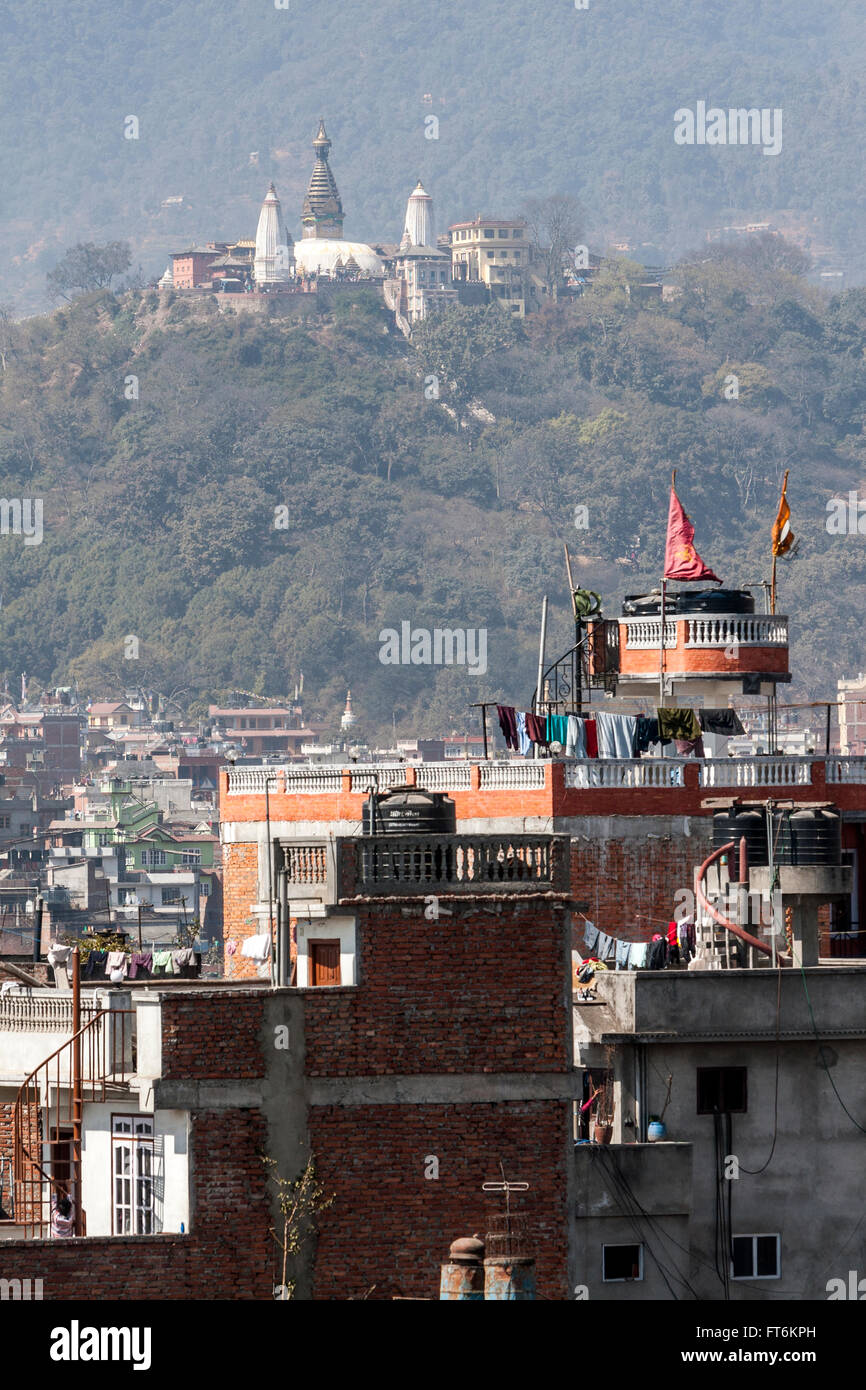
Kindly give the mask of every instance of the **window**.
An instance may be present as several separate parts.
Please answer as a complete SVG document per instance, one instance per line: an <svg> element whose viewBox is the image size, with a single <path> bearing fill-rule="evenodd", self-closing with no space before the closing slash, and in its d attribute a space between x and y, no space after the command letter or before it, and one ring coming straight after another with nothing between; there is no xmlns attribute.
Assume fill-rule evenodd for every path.
<svg viewBox="0 0 866 1390"><path fill-rule="evenodd" d="M201 849L189 849L183 851L181 855L181 863L185 865L201 865Z"/></svg>
<svg viewBox="0 0 866 1390"><path fill-rule="evenodd" d="M485 238L490 239L494 238L494 229L485 229L483 234Z"/></svg>
<svg viewBox="0 0 866 1390"><path fill-rule="evenodd" d="M143 853L142 858L143 865L149 864L153 867L162 866L166 866L166 852L160 849L153 849L148 852L146 849Z"/></svg>
<svg viewBox="0 0 866 1390"><path fill-rule="evenodd" d="M209 880L203 879L199 884L198 888L199 896L210 896L211 892L211 886Z"/></svg>
<svg viewBox="0 0 866 1390"><path fill-rule="evenodd" d="M731 1277L737 1279L767 1279L780 1277L780 1236L776 1234L733 1236L732 1243Z"/></svg>
<svg viewBox="0 0 866 1390"><path fill-rule="evenodd" d="M512 237L516 239L520 238L522 234L522 229L514 229L512 233Z"/></svg>
<svg viewBox="0 0 866 1390"><path fill-rule="evenodd" d="M175 886L171 886L163 887L161 895L162 906L183 904L188 896L188 890L183 885Z"/></svg>
<svg viewBox="0 0 866 1390"><path fill-rule="evenodd" d="M603 1282L639 1281L643 1279L643 1246L639 1244L603 1246Z"/></svg>
<svg viewBox="0 0 866 1390"><path fill-rule="evenodd" d="M7 814L3 816L0 816L0 828L6 829L10 827L10 818Z"/></svg>
<svg viewBox="0 0 866 1390"><path fill-rule="evenodd" d="M697 1072L697 1114L730 1113L745 1113L747 1109L747 1071L746 1067L704 1068L698 1067Z"/></svg>
<svg viewBox="0 0 866 1390"><path fill-rule="evenodd" d="M153 1116L136 1115L112 1115L112 1138L111 1143L113 1230L114 1235L145 1235L154 1233L153 1188L153 1153L154 1143Z"/></svg>
<svg viewBox="0 0 866 1390"><path fill-rule="evenodd" d="M486 252L486 256L488 260L492 259L494 257L494 253L491 249Z"/></svg>

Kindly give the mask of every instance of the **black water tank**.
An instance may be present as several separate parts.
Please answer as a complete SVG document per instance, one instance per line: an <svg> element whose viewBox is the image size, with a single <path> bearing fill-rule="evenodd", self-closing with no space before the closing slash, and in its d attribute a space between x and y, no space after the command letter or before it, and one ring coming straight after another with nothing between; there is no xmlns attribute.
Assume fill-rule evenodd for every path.
<svg viewBox="0 0 866 1390"><path fill-rule="evenodd" d="M456 807L454 801L443 793L429 792L419 787L402 786L374 797L373 793L363 807L363 834L456 834Z"/></svg>
<svg viewBox="0 0 866 1390"><path fill-rule="evenodd" d="M747 591L720 588L685 592L673 591L666 594L666 616L673 616L677 614L754 613L754 596ZM661 600L659 592L646 595L628 595L624 598L622 610L623 616L659 616Z"/></svg>
<svg viewBox="0 0 866 1390"><path fill-rule="evenodd" d="M732 840L735 845L733 856L734 867L738 867L738 849L741 836L746 838L749 866L754 867L766 866L768 862L767 832L766 815L762 811L731 808L730 810L716 812L713 817L713 848L718 849Z"/></svg>
<svg viewBox="0 0 866 1390"><path fill-rule="evenodd" d="M806 808L798 810L788 810L774 814L774 863L793 866L840 865L842 861L841 846L841 814L834 808Z"/></svg>
<svg viewBox="0 0 866 1390"><path fill-rule="evenodd" d="M773 864L792 866L841 865L841 817L835 807L774 811L772 818ZM746 836L749 867L759 867L768 865L767 821L765 812L757 809L733 809L713 814L713 848L717 849L733 840L736 848L732 853L735 867L740 837Z"/></svg>

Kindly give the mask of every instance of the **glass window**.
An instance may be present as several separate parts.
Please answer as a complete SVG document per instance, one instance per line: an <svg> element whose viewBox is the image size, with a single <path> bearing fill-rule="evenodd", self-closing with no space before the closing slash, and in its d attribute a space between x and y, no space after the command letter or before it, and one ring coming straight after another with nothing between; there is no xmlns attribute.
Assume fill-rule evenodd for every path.
<svg viewBox="0 0 866 1390"><path fill-rule="evenodd" d="M643 1279L643 1247L639 1244L630 1244L626 1245L603 1245L603 1282L639 1281Z"/></svg>
<svg viewBox="0 0 866 1390"><path fill-rule="evenodd" d="M114 1235L145 1235L154 1233L153 1187L153 1149L154 1141L153 1116L133 1115L116 1115L112 1117L111 1162L113 1229Z"/></svg>
<svg viewBox="0 0 866 1390"><path fill-rule="evenodd" d="M746 1067L704 1068L698 1067L697 1072L697 1114L730 1113L745 1113L747 1109L747 1071Z"/></svg>
<svg viewBox="0 0 866 1390"><path fill-rule="evenodd" d="M484 229L483 234L485 238L490 239L494 239L494 229Z"/></svg>
<svg viewBox="0 0 866 1390"><path fill-rule="evenodd" d="M509 234L507 229L499 229L498 234L498 238L508 238Z"/></svg>
<svg viewBox="0 0 866 1390"><path fill-rule="evenodd" d="M775 1234L733 1236L732 1244L731 1276L737 1279L780 1278L780 1236Z"/></svg>

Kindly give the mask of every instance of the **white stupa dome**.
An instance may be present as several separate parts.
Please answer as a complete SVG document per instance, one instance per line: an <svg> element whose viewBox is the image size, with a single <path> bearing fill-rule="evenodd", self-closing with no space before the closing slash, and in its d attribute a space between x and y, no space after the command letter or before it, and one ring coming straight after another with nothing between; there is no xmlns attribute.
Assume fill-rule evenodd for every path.
<svg viewBox="0 0 866 1390"><path fill-rule="evenodd" d="M351 257L362 273L381 276L383 272L383 263L369 245L346 240L312 237L295 242L294 255L298 273L313 274L331 274L342 265L346 265Z"/></svg>

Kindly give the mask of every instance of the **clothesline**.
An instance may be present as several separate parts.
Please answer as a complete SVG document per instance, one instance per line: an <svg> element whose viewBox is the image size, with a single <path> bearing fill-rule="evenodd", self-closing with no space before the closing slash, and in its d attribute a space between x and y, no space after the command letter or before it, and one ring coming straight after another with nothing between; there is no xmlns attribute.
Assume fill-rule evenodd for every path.
<svg viewBox="0 0 866 1390"><path fill-rule="evenodd" d="M597 711L592 716L537 714L502 705L496 705L499 724L507 747L527 757L536 745L547 748L557 744L567 756L581 759L638 757L653 745L673 742L679 755L704 756L703 733L711 733L726 737L746 732L735 710L659 707L654 718Z"/></svg>
<svg viewBox="0 0 866 1390"><path fill-rule="evenodd" d="M616 970L643 969L656 970L664 968L673 954L677 952L677 958L688 961L695 950L695 931L693 922L669 923L667 935L655 934L651 942L638 943L612 936L595 927L592 922L585 918L584 944L588 953L583 965L593 958L607 968L606 962L613 959Z"/></svg>

